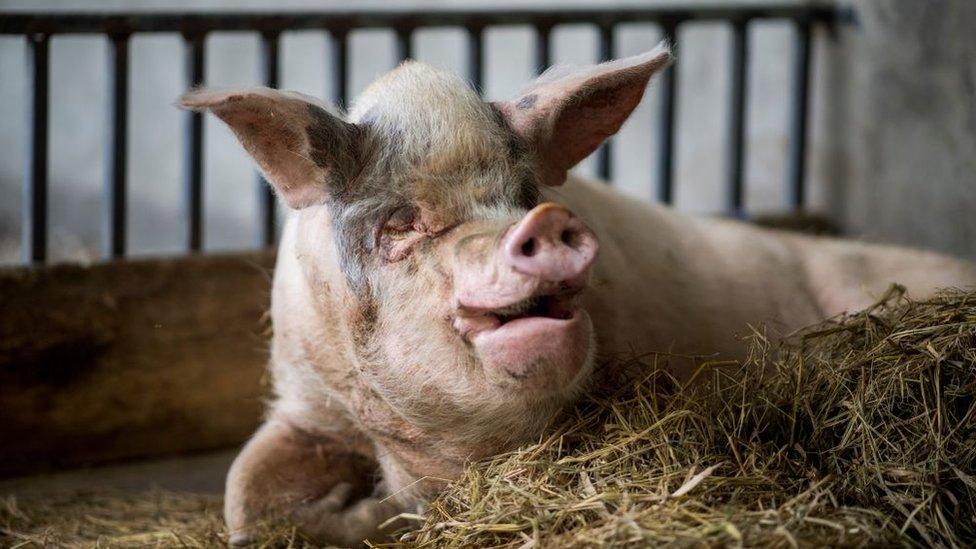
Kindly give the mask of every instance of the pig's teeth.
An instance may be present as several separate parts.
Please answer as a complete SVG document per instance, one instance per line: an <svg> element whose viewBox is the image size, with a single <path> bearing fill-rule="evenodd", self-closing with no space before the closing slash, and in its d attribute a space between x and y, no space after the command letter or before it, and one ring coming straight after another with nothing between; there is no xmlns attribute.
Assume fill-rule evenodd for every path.
<svg viewBox="0 0 976 549"><path fill-rule="evenodd" d="M540 298L530 298L496 310L492 312L499 317L511 317L520 315L526 313L538 304Z"/></svg>

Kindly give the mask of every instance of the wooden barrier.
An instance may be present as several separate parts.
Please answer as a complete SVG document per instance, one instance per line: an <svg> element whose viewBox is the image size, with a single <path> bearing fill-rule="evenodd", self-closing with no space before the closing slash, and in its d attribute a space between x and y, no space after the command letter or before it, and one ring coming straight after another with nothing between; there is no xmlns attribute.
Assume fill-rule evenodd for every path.
<svg viewBox="0 0 976 549"><path fill-rule="evenodd" d="M270 324L267 319L273 252L220 255L197 255L179 258L116 261L87 267L66 265L35 268L0 269L0 476L4 476L129 458L167 455L239 445L255 428L263 410L263 378Z"/></svg>

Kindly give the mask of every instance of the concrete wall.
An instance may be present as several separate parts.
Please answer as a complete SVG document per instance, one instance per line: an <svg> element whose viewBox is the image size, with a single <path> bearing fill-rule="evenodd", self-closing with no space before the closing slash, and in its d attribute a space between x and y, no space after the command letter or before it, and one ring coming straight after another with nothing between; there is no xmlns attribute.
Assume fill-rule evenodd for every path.
<svg viewBox="0 0 976 549"><path fill-rule="evenodd" d="M974 178L973 32L976 22L969 0L869 0L857 3L862 25L842 30L834 40L821 35L816 52L811 194L814 207L835 217L852 235L943 249L976 258L974 215ZM73 260L92 258L102 211L101 182L104 172L105 40L101 37L57 37L52 44L51 215L54 259ZM173 35L140 35L131 42L130 159L130 251L136 255L180 252L185 226L180 206L180 117L171 104L182 90L180 39ZM729 30L721 24L689 24L680 31L676 208L695 213L719 212L723 199ZM767 21L752 25L748 120L747 207L752 213L775 209L783 203L792 28L784 21ZM245 249L254 243L256 202L252 168L228 131L210 118L206 124L206 248ZM0 212L0 233L6 234L6 261L16 260L25 126L24 48L22 38L0 38ZM650 199L655 158L653 129L658 95L655 86L616 141L614 158L615 184L630 194ZM492 29L487 35L487 96L497 98L509 96L532 76L532 30L513 27ZM282 46L284 87L321 96L328 88L328 44L320 32L286 33ZM245 33L220 33L208 40L207 81L214 86L257 84L257 36ZM0 0L0 9L224 9L269 9L267 1L183 0L133 2L120 0ZM362 30L352 35L351 85L353 94L395 64L392 32ZM417 58L455 70L464 71L464 35L458 28L419 31L414 49ZM588 25L561 28L554 34L556 62L587 63L597 58L597 31ZM626 25L619 29L617 47L622 56L650 49L660 38L653 25ZM346 6L341 0L291 0L274 4L276 9ZM480 0L398 1L400 7L484 5ZM650 4L655 0L562 2L547 0L551 4L603 5ZM387 2L361 1L362 8L382 7ZM591 172L592 161L580 167Z"/></svg>
<svg viewBox="0 0 976 549"><path fill-rule="evenodd" d="M842 30L836 40L822 42L817 111L816 170L824 192L822 207L851 233L868 239L932 248L976 259L976 2L969 0L872 0L855 2L860 25Z"/></svg>

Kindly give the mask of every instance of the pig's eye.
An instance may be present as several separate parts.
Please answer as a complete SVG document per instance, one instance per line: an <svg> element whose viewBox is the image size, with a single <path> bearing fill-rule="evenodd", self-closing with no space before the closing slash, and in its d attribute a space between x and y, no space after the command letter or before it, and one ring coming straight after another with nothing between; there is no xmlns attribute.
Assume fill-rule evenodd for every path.
<svg viewBox="0 0 976 549"><path fill-rule="evenodd" d="M427 236L417 228L417 214L415 209L410 207L402 207L394 212L381 226L377 235L377 247L380 256L384 261L392 263L400 260L406 257L415 245Z"/></svg>
<svg viewBox="0 0 976 549"><path fill-rule="evenodd" d="M386 221L382 229L383 233L405 233L414 230L416 214L415 209L410 207L401 207L394 212Z"/></svg>

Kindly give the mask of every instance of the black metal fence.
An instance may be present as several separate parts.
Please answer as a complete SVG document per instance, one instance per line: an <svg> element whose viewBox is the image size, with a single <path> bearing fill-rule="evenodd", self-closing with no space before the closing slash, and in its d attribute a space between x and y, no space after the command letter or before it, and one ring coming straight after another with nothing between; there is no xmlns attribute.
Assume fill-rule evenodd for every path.
<svg viewBox="0 0 976 549"><path fill-rule="evenodd" d="M279 42L282 32L298 30L323 30L332 40L331 100L346 105L348 82L348 34L357 28L387 28L395 30L397 54L400 60L412 57L412 34L421 27L463 27L467 33L468 78L479 91L484 81L484 32L487 27L506 25L531 25L536 31L535 62L538 72L551 65L551 35L555 26L586 23L598 27L601 59L614 58L615 30L620 23L656 23L677 50L677 29L686 21L726 21L732 28L730 114L727 140L730 152L725 172L726 212L735 216L743 212L746 86L748 66L747 35L751 20L783 18L796 26L790 113L787 185L789 207L798 210L804 206L812 26L832 25L848 16L831 6L786 4L757 6L634 7L605 10L586 9L430 10L411 12L391 10L266 13L32 13L0 14L0 34L18 34L27 37L28 141L23 200L22 253L25 263L43 263L47 257L49 44L52 34L101 34L109 37L108 60L109 122L106 140L107 166L105 186L107 214L103 222L103 256L110 259L126 255L126 189L129 38L136 33L180 32L184 39L186 88L204 84L205 37L210 33L225 31L253 31L261 34L260 62L263 85L279 86ZM188 227L186 247L191 253L203 249L203 125L200 113L184 113L184 204ZM655 193L658 199L669 204L673 196L675 98L678 83L671 68L658 79L662 93L656 125L659 160L655 175ZM269 187L260 181L260 244L273 245L276 232L276 202ZM611 181L610 142L598 151L597 174Z"/></svg>

